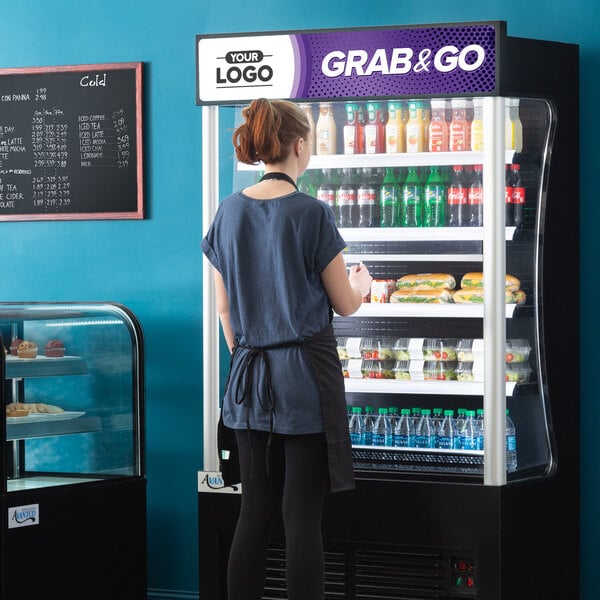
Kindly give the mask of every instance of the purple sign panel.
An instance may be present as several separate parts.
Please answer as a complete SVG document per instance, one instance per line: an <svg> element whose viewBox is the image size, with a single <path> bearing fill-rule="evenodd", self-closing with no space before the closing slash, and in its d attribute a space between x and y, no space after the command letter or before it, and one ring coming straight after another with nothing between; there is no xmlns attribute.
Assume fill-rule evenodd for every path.
<svg viewBox="0 0 600 600"><path fill-rule="evenodd" d="M322 99L374 97L393 98L416 96L494 94L497 87L497 60L499 24L485 23L443 25L397 29L341 30L291 33L273 33L223 36L197 36L197 100L199 104L247 101L257 97L300 99Z"/></svg>

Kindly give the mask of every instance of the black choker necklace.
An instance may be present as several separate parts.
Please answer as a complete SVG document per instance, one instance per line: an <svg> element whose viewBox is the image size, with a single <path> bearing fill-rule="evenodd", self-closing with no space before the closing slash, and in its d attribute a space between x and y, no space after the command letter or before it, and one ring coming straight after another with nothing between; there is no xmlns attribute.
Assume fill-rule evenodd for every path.
<svg viewBox="0 0 600 600"><path fill-rule="evenodd" d="M265 180L273 179L276 180L281 180L286 181L293 185L296 190L298 190L297 186L293 179L288 175L282 172L270 172L264 174L259 181L261 182Z"/></svg>

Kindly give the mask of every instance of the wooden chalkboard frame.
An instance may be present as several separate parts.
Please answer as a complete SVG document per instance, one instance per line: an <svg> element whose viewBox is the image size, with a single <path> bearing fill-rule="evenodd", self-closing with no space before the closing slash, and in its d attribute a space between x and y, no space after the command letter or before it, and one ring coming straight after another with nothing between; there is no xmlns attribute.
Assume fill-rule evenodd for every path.
<svg viewBox="0 0 600 600"><path fill-rule="evenodd" d="M126 70L130 70L134 79L135 98L129 98L130 102L135 105L135 147L131 149L131 154L135 154L135 173L131 173L131 179L135 178L135 202L130 193L129 204L122 211L118 208L110 210L90 210L86 212L67 211L55 212L44 211L8 214L0 214L0 221L74 220L134 219L144 219L143 158L142 105L142 62L124 62L122 63L110 63L57 66L12 68L0 68L0 77L11 75L46 75L50 77L54 74L96 72L107 73Z"/></svg>

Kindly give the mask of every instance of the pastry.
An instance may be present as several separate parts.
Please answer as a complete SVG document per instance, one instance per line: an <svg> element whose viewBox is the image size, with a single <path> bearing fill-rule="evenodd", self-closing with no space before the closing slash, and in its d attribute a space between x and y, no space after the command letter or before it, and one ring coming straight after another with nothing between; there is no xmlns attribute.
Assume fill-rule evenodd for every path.
<svg viewBox="0 0 600 600"><path fill-rule="evenodd" d="M65 349L64 345L62 341L57 339L52 339L46 343L45 348L45 357L63 357L65 354Z"/></svg>
<svg viewBox="0 0 600 600"><path fill-rule="evenodd" d="M27 410L32 413L53 414L57 414L65 412L63 409L57 406L52 405L43 403L9 403L6 408L7 412L9 411L22 410Z"/></svg>
<svg viewBox="0 0 600 600"><path fill-rule="evenodd" d="M10 354L14 356L17 356L17 349L19 345L23 340L19 338L15 338L11 341L10 348Z"/></svg>
<svg viewBox="0 0 600 600"><path fill-rule="evenodd" d="M38 348L36 344L30 341L22 341L17 348L17 356L20 358L34 358L37 356Z"/></svg>

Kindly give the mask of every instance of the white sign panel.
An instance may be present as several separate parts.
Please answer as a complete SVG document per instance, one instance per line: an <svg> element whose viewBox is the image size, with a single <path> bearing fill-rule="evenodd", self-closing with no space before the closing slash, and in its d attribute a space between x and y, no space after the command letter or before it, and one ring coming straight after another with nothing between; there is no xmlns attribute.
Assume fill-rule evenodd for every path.
<svg viewBox="0 0 600 600"><path fill-rule="evenodd" d="M241 484L238 484L229 486L225 486L223 479L220 472L204 471L198 471L198 492L240 494L242 493Z"/></svg>
<svg viewBox="0 0 600 600"><path fill-rule="evenodd" d="M39 524L39 504L33 504L31 505L27 505L8 508L8 528L10 529L28 526L37 525Z"/></svg>

